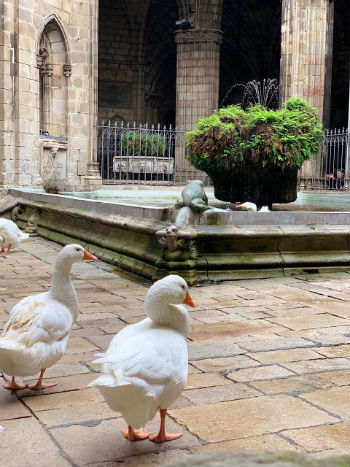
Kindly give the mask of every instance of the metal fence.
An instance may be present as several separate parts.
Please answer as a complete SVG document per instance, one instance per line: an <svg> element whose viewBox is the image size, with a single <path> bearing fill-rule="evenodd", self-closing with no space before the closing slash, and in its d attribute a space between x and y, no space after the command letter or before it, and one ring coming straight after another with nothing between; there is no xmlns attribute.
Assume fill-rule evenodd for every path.
<svg viewBox="0 0 350 467"><path fill-rule="evenodd" d="M154 126L130 124L107 121L99 124L98 147L98 160L102 179L105 184L127 184L182 185L191 179L201 179L206 185L210 185L210 180L205 173L194 169L187 159L185 136L188 130L169 127ZM302 169L300 175L301 186L307 189L318 190L350 190L350 152L349 131L345 129L326 131L321 153L316 158L309 162L309 166Z"/></svg>
<svg viewBox="0 0 350 467"><path fill-rule="evenodd" d="M350 139L349 129L344 129L328 130L326 132L321 153L312 162L312 173L311 188L318 190L350 190Z"/></svg>
<svg viewBox="0 0 350 467"><path fill-rule="evenodd" d="M125 124L121 122L106 121L101 123L98 128L98 160L102 179L105 184L126 184L181 185L190 179L200 179L206 184L210 183L208 176L203 172L195 170L187 159L185 140L185 135L188 130L169 127L164 127L144 124L136 125Z"/></svg>

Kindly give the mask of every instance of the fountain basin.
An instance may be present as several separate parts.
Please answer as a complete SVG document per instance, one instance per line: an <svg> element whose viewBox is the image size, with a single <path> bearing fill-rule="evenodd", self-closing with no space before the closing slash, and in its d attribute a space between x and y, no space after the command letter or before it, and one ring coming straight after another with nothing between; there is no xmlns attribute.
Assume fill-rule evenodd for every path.
<svg viewBox="0 0 350 467"><path fill-rule="evenodd" d="M134 201L127 196L128 203L122 200L124 195L118 189L119 203L106 198L102 200L64 195L52 195L35 190L11 189L9 195L0 207L4 215L13 218L21 228L62 244L74 242L80 243L100 258L121 268L154 280L170 273L180 274L191 284L209 281L270 277L282 275L309 273L333 270L350 270L350 212L330 212L276 211L261 213L218 210L206 213L200 217L200 224L181 229L178 234L178 247L173 251L161 246L156 237L156 232L169 226L175 214L169 206L180 192L162 191L162 201L154 202L154 193L149 195L149 203L144 192L138 191Z"/></svg>

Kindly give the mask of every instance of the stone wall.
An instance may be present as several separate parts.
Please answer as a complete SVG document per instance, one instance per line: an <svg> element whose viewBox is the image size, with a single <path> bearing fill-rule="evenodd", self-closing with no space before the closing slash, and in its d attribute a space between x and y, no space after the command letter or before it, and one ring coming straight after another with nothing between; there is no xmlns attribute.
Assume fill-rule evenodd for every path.
<svg viewBox="0 0 350 467"><path fill-rule="evenodd" d="M50 110L56 123L49 128L53 135L51 139L53 146L63 142L63 155L67 188L88 188L90 181L98 182L91 164L96 156L95 151L95 101L96 97L93 61L95 56L93 35L96 18L94 3L87 0L4 0L1 31L0 54L2 60L0 64L0 130L0 185L7 186L13 185L33 187L41 185L43 168L45 163L44 150L39 134L40 126L40 82L43 71L42 62L39 51L43 32L47 24L55 25L56 30L60 31L63 39L67 63L61 57L44 69L47 82L43 88L50 87L51 93Z"/></svg>

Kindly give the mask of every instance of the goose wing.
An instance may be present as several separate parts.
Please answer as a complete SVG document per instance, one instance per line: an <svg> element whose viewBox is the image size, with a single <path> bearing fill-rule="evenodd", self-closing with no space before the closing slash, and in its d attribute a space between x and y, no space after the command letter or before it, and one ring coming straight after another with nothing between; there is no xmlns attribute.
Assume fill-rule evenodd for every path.
<svg viewBox="0 0 350 467"><path fill-rule="evenodd" d="M149 384L165 384L171 380L180 381L183 377L184 371L187 371L187 364L188 360L186 343L184 338L178 333L172 330L166 329L154 329L136 335L126 340L114 341L112 347L95 362L108 364L103 368L103 372L112 370L114 374L121 373L124 377L131 378L138 378Z"/></svg>
<svg viewBox="0 0 350 467"><path fill-rule="evenodd" d="M9 319L5 326L1 338L14 341L19 344L31 346L39 342L43 342L49 344L64 339L68 334L72 323L72 319L68 310L65 306L51 299L45 294L39 294L39 295L28 297L19 302L11 311Z"/></svg>

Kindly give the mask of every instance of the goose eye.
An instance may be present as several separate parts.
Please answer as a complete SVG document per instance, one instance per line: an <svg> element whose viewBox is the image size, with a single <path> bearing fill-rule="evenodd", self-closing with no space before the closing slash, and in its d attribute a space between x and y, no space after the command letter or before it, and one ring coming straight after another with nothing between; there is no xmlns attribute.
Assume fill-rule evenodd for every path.
<svg viewBox="0 0 350 467"><path fill-rule="evenodd" d="M81 251L81 249L77 248L76 249L77 252Z"/></svg>

